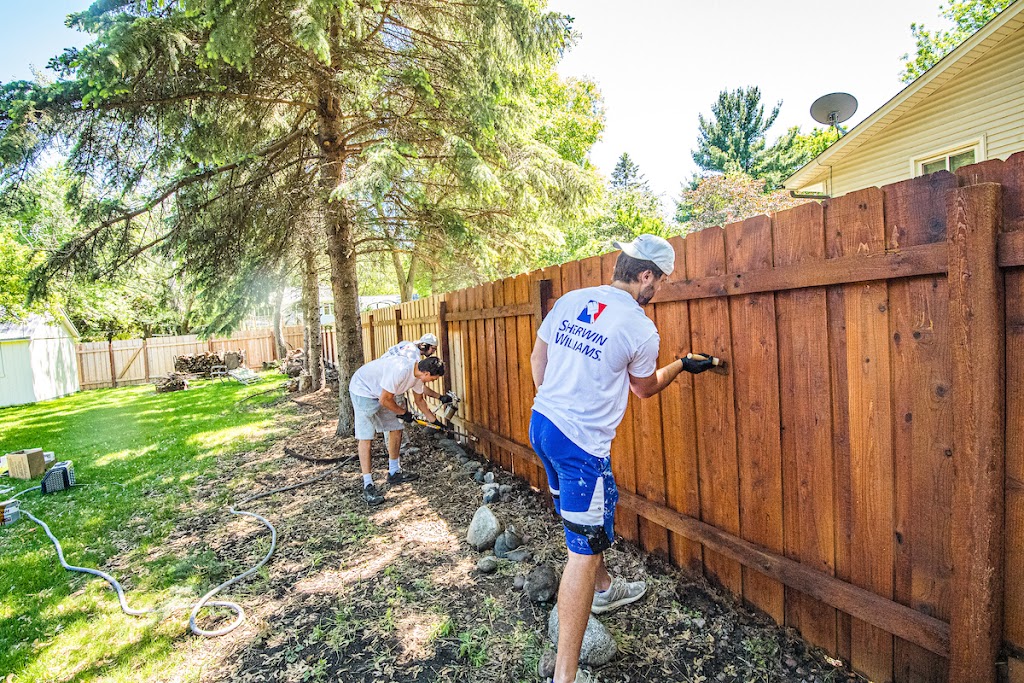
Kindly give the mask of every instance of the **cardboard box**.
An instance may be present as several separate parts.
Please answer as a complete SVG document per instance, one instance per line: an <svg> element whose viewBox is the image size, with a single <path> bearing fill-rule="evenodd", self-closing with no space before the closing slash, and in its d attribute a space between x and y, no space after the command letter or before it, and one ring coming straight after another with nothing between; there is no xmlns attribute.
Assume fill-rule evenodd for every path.
<svg viewBox="0 0 1024 683"><path fill-rule="evenodd" d="M10 477L14 479L32 479L40 476L46 471L44 451L39 448L31 448L5 454Z"/></svg>

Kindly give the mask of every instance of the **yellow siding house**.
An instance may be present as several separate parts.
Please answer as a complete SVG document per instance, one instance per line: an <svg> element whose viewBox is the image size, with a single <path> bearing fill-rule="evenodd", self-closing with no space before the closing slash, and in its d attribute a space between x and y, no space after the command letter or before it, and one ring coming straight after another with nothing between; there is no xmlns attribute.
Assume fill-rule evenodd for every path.
<svg viewBox="0 0 1024 683"><path fill-rule="evenodd" d="M992 159L1005 159L1015 152L1024 151L1024 0L1017 0L971 37L817 157L785 181L786 189L797 192L822 192L834 197L871 186L880 186L926 174Z"/></svg>

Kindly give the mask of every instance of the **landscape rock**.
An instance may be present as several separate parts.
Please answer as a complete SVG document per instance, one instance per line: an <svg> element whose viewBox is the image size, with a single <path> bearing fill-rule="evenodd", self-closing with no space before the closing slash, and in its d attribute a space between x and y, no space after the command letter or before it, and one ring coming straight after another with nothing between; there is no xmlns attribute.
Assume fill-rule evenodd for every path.
<svg viewBox="0 0 1024 683"><path fill-rule="evenodd" d="M514 562L529 562L532 558L532 554L530 550L523 548L521 548L516 550L508 551L506 555L507 559Z"/></svg>
<svg viewBox="0 0 1024 683"><path fill-rule="evenodd" d="M538 673L541 679L545 680L554 676L554 673L556 661L556 652L552 650L545 651L538 662Z"/></svg>
<svg viewBox="0 0 1024 683"><path fill-rule="evenodd" d="M488 555L488 556L483 557L478 561L477 568L482 574L490 574L497 570L498 566L498 562L496 557Z"/></svg>
<svg viewBox="0 0 1024 683"><path fill-rule="evenodd" d="M557 595L559 580L553 568L546 563L533 569L526 578L524 588L530 598L534 602L552 602Z"/></svg>
<svg viewBox="0 0 1024 683"><path fill-rule="evenodd" d="M484 482L489 484L494 483L495 479L494 473L492 472L487 472L484 476Z"/></svg>
<svg viewBox="0 0 1024 683"><path fill-rule="evenodd" d="M475 460L468 460L462 464L463 468L466 472L473 473L480 469L480 463Z"/></svg>
<svg viewBox="0 0 1024 683"><path fill-rule="evenodd" d="M495 541L494 548L494 555L500 558L506 558L509 551L506 543L505 534L499 535ZM485 489L484 495L486 500L487 495L489 491Z"/></svg>
<svg viewBox="0 0 1024 683"><path fill-rule="evenodd" d="M607 628L594 616L590 615L584 635L580 653L580 663L591 666L602 666L614 658L618 651L614 638ZM557 643L558 637L558 611L556 605L549 614L548 633L551 642Z"/></svg>
<svg viewBox="0 0 1024 683"><path fill-rule="evenodd" d="M525 584L526 579L525 575L519 574L514 579L513 586L515 590L522 590Z"/></svg>
<svg viewBox="0 0 1024 683"><path fill-rule="evenodd" d="M488 507L482 505L475 513L469 527L466 538L467 542L477 550L484 550L492 547L496 539L502 532L502 525L500 521Z"/></svg>
<svg viewBox="0 0 1024 683"><path fill-rule="evenodd" d="M483 497L483 501L484 505L499 502L500 498L500 494L494 489L484 491Z"/></svg>
<svg viewBox="0 0 1024 683"><path fill-rule="evenodd" d="M511 494L513 490L512 486L508 484L501 484L499 487L499 492L503 495L507 494Z"/></svg>
<svg viewBox="0 0 1024 683"><path fill-rule="evenodd" d="M515 527L510 525L506 529L503 535L505 539L505 544L509 550L514 550L518 548L524 543L516 531Z"/></svg>

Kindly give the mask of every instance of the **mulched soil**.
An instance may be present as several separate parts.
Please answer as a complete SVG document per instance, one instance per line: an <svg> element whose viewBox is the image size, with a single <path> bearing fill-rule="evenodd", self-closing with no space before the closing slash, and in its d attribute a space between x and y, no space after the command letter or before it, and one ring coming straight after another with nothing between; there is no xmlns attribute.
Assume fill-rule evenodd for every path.
<svg viewBox="0 0 1024 683"><path fill-rule="evenodd" d="M409 429L409 445L419 451L403 457L403 465L418 472L422 479L387 491L384 506L369 509L363 501L354 440L334 437L336 400L326 392L294 398L307 418L302 427L267 450L225 457L216 475L197 482L196 498L162 552L193 559L192 569L203 574L197 593L252 565L270 547L265 528L249 519L226 517L226 502L308 479L336 465L318 465L286 456L285 448L314 458L354 457L322 481L243 506L267 517L278 527L278 549L269 564L226 596L245 606L247 622L224 638L184 638L190 663L203 667L202 681L416 681L505 682L538 680L537 661L550 646L545 633L551 605L534 603L512 583L542 561L560 570L566 559L560 524L538 492L496 469L497 482L515 486L509 500L489 506L506 525L515 525L535 559L519 565L502 559L497 573L484 576L475 569L480 555L465 542L466 529L481 500L481 489L450 452L438 446L435 433ZM698 577L689 576L620 539L606 555L612 573L648 581L648 595L638 603L600 618L617 638L621 655L597 671L600 682L717 681L813 682L846 681L856 677L787 631L745 608ZM387 461L382 441L374 444L375 479L382 485ZM207 627L225 617L210 609L200 620Z"/></svg>

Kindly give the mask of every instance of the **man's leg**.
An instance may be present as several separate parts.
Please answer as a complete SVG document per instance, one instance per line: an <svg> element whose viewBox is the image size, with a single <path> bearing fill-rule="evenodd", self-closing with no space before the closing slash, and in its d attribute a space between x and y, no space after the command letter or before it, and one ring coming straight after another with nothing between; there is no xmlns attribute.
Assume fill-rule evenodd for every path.
<svg viewBox="0 0 1024 683"><path fill-rule="evenodd" d="M403 435L403 430L388 431L388 444L389 460L398 460L400 456L400 451Z"/></svg>
<svg viewBox="0 0 1024 683"><path fill-rule="evenodd" d="M358 453L362 475L370 475L372 471L371 468L371 445L372 441L368 440L358 440Z"/></svg>
<svg viewBox="0 0 1024 683"><path fill-rule="evenodd" d="M554 683L572 683L576 678L582 641L591 612L591 607L595 586L595 578L600 568L607 577L607 571L603 569L603 554L587 555L577 554L570 550L566 567L561 580L557 604L559 627Z"/></svg>

